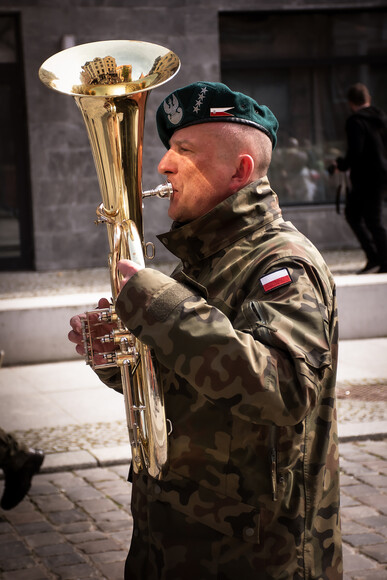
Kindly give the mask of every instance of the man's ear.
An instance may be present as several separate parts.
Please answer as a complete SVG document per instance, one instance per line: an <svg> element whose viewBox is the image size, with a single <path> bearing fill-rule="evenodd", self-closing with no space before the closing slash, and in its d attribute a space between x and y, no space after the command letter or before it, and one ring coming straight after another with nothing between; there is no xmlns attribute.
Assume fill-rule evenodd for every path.
<svg viewBox="0 0 387 580"><path fill-rule="evenodd" d="M254 172L255 167L255 163L251 155L247 154L241 154L238 158L238 165L231 179L231 187L235 192L242 188L253 180L252 176Z"/></svg>

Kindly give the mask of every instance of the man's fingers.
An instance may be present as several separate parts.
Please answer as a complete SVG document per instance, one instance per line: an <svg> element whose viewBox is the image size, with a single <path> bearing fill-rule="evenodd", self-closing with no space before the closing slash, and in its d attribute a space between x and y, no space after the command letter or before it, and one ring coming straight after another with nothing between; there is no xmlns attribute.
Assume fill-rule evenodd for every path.
<svg viewBox="0 0 387 580"><path fill-rule="evenodd" d="M114 324L105 323L99 320L99 314L98 311L88 314L88 325L89 329L88 334L90 334L92 343L92 347L95 353L100 353L113 351L115 347L113 343L102 343L99 339L103 336L108 335L114 327ZM68 334L68 340L76 345L75 350L79 355L84 356L85 354L85 348L83 342L84 336L83 338L82 320L86 318L86 313L73 316L70 320L71 331ZM98 302L98 306L96 310L101 309L106 309L110 307L110 301L106 298L101 298ZM96 354L96 362L101 363L105 362L101 354Z"/></svg>
<svg viewBox="0 0 387 580"><path fill-rule="evenodd" d="M68 339L72 342L76 344L81 344L82 342L82 335L78 333L73 330L71 330L68 334Z"/></svg>
<svg viewBox="0 0 387 580"><path fill-rule="evenodd" d="M77 333L81 333L82 329L81 318L85 316L83 315L74 315L70 320L70 325L75 332Z"/></svg>
<svg viewBox="0 0 387 580"><path fill-rule="evenodd" d="M85 354L85 352L83 344L77 344L76 348L75 349L78 354L82 356L86 355Z"/></svg>
<svg viewBox="0 0 387 580"><path fill-rule="evenodd" d="M144 267L130 260L121 260L117 263L117 267L119 271L125 279L129 279L140 270Z"/></svg>

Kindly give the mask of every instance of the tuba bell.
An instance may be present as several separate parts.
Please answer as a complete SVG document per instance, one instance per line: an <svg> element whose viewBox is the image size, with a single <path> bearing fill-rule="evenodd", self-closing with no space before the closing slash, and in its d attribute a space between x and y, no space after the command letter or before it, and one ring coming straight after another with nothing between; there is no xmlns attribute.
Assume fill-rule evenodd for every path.
<svg viewBox="0 0 387 580"><path fill-rule="evenodd" d="M168 197L171 192L170 184L161 185L153 190L142 192L142 152L146 102L150 91L171 79L179 70L180 62L176 54L166 48L146 42L124 40L96 42L75 46L54 55L43 63L39 71L40 80L51 89L73 96L83 116L92 150L103 202L97 208L97 223L106 223L109 246L108 262L112 293L111 307L85 313L83 327L86 361L94 370L116 367L120 369L133 466L136 474L144 469L154 478L160 479L167 468L167 437L170 430L165 415L163 395L158 378L158 368L152 351L127 331L115 312L115 304L120 288L121 277L116 266L120 259L129 259L143 266L148 253L143 234L142 199L149 196ZM104 363L96 364L92 337L91 322L96 316L102 325L106 322L114 322L116 326L110 335L99 337L103 342L114 342L114 352L104 354Z"/></svg>

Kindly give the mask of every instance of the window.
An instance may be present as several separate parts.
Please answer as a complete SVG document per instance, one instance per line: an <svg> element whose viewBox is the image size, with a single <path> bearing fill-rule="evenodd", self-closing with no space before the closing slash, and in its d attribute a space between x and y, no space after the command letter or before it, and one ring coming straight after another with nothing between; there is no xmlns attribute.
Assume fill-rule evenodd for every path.
<svg viewBox="0 0 387 580"><path fill-rule="evenodd" d="M344 124L349 112L346 101L346 93L349 86L356 82L363 82L370 90L374 104L387 111L387 10L371 11L345 12L246 12L220 13L219 18L222 80L233 89L245 92L262 104L266 104L278 118L280 126L278 140L269 176L273 188L280 195L282 204L334 203L337 187L337 177L330 177L325 169L330 162L345 151L345 137Z"/></svg>
<svg viewBox="0 0 387 580"><path fill-rule="evenodd" d="M22 67L20 61L20 48L18 38L18 20L16 15L0 16L0 132L1 136L0 145L0 268L4 270L27 269L32 267L33 256L29 182L27 127L25 114L24 83Z"/></svg>

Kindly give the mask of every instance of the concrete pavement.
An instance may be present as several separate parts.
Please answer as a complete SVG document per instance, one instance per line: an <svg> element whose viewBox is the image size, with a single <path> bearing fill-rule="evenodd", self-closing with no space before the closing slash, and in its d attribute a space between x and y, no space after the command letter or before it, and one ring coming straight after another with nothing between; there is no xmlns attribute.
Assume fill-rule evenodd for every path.
<svg viewBox="0 0 387 580"><path fill-rule="evenodd" d="M114 466L45 473L36 476L27 498L13 510L6 512L0 511L0 576L1 580L88 579L122 580L124 563L129 546L132 530L132 521L129 508L131 487L126 481L127 465ZM342 443L341 448L341 490L344 561L344 580L385 580L387 576L387 441L367 441ZM187 580L191 579L187 570Z"/></svg>
<svg viewBox="0 0 387 580"><path fill-rule="evenodd" d="M13 510L6 512L0 510L0 576L2 580L70 579L87 578L111 580L122 580L124 562L130 542L132 523L130 512L131 485L126 482L130 455L122 396L102 385L83 360L24 366L0 368L0 425L15 432L30 445L43 447L47 454L41 473L34 478L32 487L26 499ZM341 341L339 351L338 390L338 409L340 429L341 485L345 580L385 580L387 575L387 390L387 337L369 340ZM4 484L0 480L0 494Z"/></svg>
<svg viewBox="0 0 387 580"><path fill-rule="evenodd" d="M124 408L121 395L103 385L80 357L79 360L31 365L5 366L0 369L0 424L3 429L13 431L30 445L44 448L47 453L44 470L53 470L76 467L92 467L114 463L127 462L130 457ZM362 438L379 438L387 435L387 400L383 386L387 385L387 337L377 339L341 341L339 347L338 386L338 410L340 422L340 438L345 441Z"/></svg>

